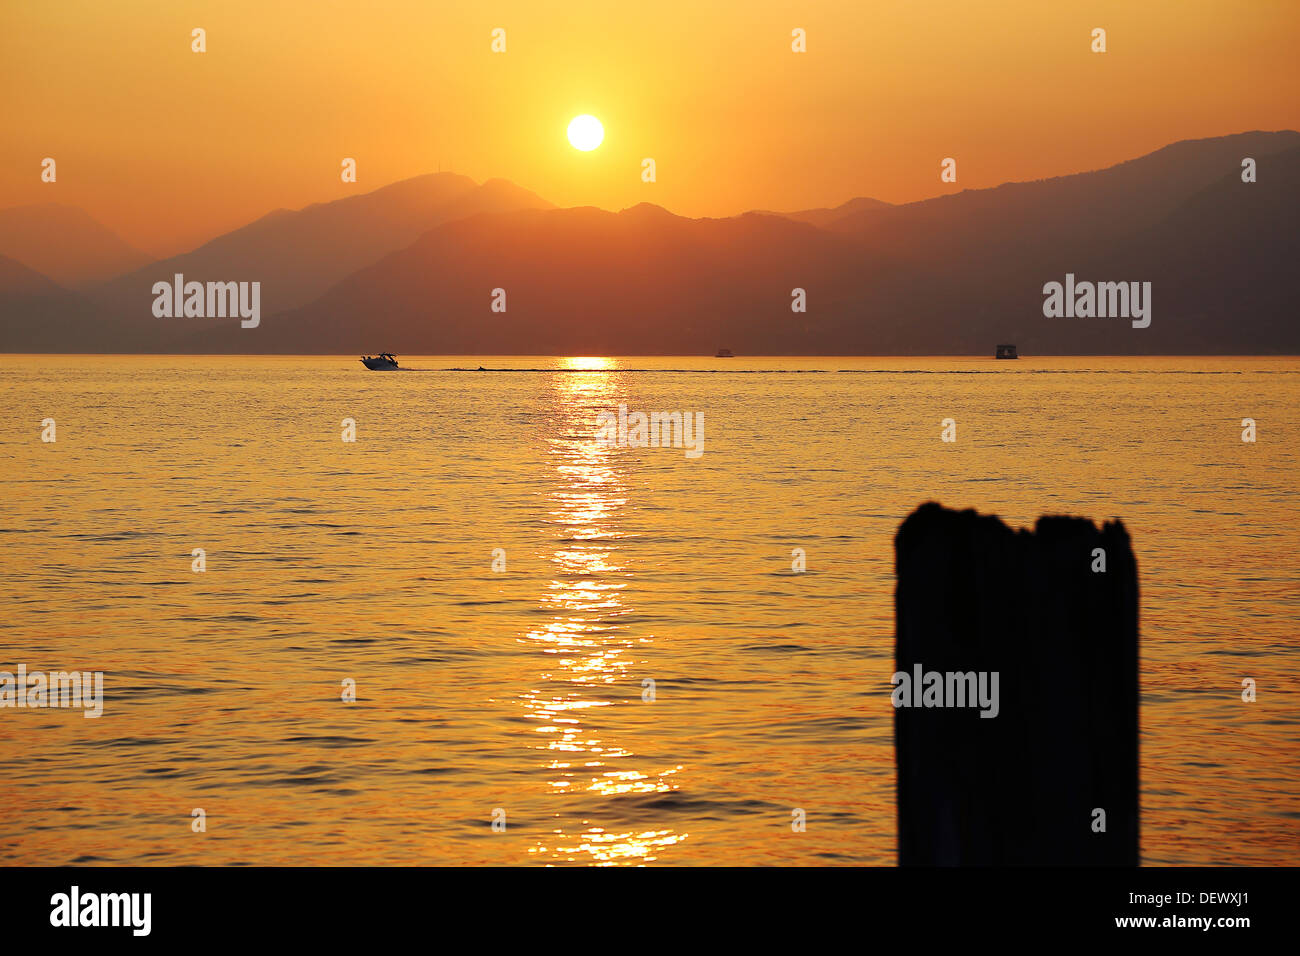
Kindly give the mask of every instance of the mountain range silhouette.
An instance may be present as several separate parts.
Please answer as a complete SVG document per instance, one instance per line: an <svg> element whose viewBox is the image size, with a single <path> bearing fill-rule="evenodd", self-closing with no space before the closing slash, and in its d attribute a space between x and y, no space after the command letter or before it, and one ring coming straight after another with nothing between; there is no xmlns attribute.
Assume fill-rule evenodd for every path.
<svg viewBox="0 0 1300 956"><path fill-rule="evenodd" d="M897 206L861 197L835 208L691 220L646 202L615 213L590 207L560 208L507 180L474 181L448 172L421 176L345 199L269 214L184 254L153 263L80 210L50 204L0 210L0 350L11 352L350 353L381 348L399 353L624 354L709 354L722 342L741 354L991 354L995 342L1017 342L1022 354L1292 354L1300 351L1291 276L1300 244L1296 223L1300 178L1300 133L1281 130L1185 141L1103 170L982 189ZM260 281L263 318L256 329L241 329L237 320L154 317L152 286L179 273L194 281ZM1044 317L1042 286L1070 274L1096 281L1152 282L1152 325L1138 330L1122 319ZM792 289L806 290L807 312L791 312ZM1242 182L1242 160L1257 162L1257 182ZM494 288L506 291L506 312L490 311Z"/></svg>

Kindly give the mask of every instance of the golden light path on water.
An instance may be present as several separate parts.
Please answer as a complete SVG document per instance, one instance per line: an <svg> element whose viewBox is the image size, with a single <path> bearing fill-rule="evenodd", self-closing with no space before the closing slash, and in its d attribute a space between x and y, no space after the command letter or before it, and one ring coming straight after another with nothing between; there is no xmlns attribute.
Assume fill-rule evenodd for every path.
<svg viewBox="0 0 1300 956"><path fill-rule="evenodd" d="M553 616L546 624L527 633L526 640L537 644L541 655L538 687L521 698L529 719L539 722L534 731L545 740L534 747L543 755L550 793L562 796L582 791L605 797L676 790L672 777L682 768L637 768L636 755L616 742L603 739L593 717L616 702L601 693L615 685L638 684L631 670L637 662L629 656L640 642L625 637L617 619L631 611L622 599L631 571L618 562L619 516L627 500L614 449L598 441L594 432L597 411L615 408L620 401L610 358L570 358L562 366L569 370L552 378L557 410L565 418L549 440L558 481L549 496L548 518L556 527L560 543L550 558L555 573L541 602ZM599 865L636 864L656 861L658 851L688 837L671 829L611 830L585 822L579 829L554 828L550 838L531 847L529 852L560 862L590 862Z"/></svg>

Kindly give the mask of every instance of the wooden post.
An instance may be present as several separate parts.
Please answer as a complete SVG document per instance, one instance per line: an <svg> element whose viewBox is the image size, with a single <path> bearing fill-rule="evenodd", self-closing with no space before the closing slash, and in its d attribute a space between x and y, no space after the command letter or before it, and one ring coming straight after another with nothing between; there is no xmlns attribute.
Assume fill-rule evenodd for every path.
<svg viewBox="0 0 1300 956"><path fill-rule="evenodd" d="M1083 517L1041 517L1034 530L1011 531L999 518L927 503L906 518L896 536L895 748L897 771L898 852L900 865L1137 865L1139 859L1138 722L1138 590L1136 562L1122 521L1107 522L1100 530ZM973 673L984 676L985 705L954 706Z"/></svg>

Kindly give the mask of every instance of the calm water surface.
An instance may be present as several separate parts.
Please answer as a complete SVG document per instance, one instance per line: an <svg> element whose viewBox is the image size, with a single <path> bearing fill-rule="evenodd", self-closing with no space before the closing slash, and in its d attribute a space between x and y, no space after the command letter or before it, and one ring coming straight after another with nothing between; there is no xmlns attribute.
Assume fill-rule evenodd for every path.
<svg viewBox="0 0 1300 956"><path fill-rule="evenodd" d="M0 357L0 669L105 671L105 715L93 721L72 710L0 710L0 861L11 863L247 864L893 864L895 855L892 732L892 536L903 516L928 499L997 513L1018 526L1048 512L1124 518L1139 558L1142 590L1142 853L1146 863L1300 863L1300 691L1300 495L1300 361L1289 359L667 359L409 358L409 374L368 373L353 358ZM622 403L634 410L704 412L705 453L602 447L595 416ZM1241 418L1257 419L1259 442L1241 442ZM940 442L940 420L957 419L958 442ZM40 442L40 421L57 419L57 444ZM1257 680L1258 702L1240 701L1244 677ZM207 550L207 572L191 572L193 548ZM356 419L357 442L341 442L342 419ZM206 811L207 833L191 832L192 809ZM805 549L807 573L792 573L792 549ZM792 809L806 811L807 832L791 832ZM357 703L339 700L344 680L355 680ZM491 831L494 810L505 811L506 832ZM494 549L504 549L506 572L493 572Z"/></svg>

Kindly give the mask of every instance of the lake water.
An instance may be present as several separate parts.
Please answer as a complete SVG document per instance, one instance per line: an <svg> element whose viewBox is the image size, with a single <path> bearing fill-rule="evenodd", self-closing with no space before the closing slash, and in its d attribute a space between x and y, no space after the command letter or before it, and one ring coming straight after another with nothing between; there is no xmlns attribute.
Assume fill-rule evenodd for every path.
<svg viewBox="0 0 1300 956"><path fill-rule="evenodd" d="M892 725L893 535L902 517L926 499L996 513L1016 526L1049 512L1124 519L1140 560L1142 853L1145 863L1300 863L1300 690L1300 471L1300 360L1233 358L1101 359L586 359L403 357L408 373L368 373L353 357L1 357L4 422L0 435L0 669L104 671L104 716L91 720L70 709L0 709L0 862L28 864L420 864L424 863L891 864L895 861ZM704 413L703 455L674 448L609 448L596 440L597 415L624 403L632 410ZM943 418L956 419L957 442L939 441ZM1258 442L1240 440L1244 417L1258 422ZM1257 701L1241 701L1242 679L1257 681ZM56 419L57 442L40 441L45 418ZM343 418L355 419L356 442L341 440ZM806 553L806 573L792 571L793 549ZM791 831L793 810L805 811L806 832ZM204 810L207 832L192 831L194 808ZM206 572L191 570L196 548L206 551ZM340 700L346 680L355 681L356 703Z"/></svg>

